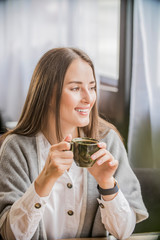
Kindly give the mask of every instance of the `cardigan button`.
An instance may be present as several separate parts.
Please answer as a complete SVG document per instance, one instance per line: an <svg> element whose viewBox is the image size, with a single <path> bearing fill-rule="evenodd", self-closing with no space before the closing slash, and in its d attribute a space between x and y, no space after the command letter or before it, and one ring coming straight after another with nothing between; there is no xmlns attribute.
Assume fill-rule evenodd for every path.
<svg viewBox="0 0 160 240"><path fill-rule="evenodd" d="M71 189L72 188L72 184L71 183L67 183L67 187Z"/></svg>
<svg viewBox="0 0 160 240"><path fill-rule="evenodd" d="M71 210L70 210L67 212L69 216L71 216L75 213Z"/></svg>
<svg viewBox="0 0 160 240"><path fill-rule="evenodd" d="M35 209L36 207L37 209L41 208L41 204L40 203L36 203L35 205Z"/></svg>
<svg viewBox="0 0 160 240"><path fill-rule="evenodd" d="M102 208L105 208L103 204L101 203L98 205Z"/></svg>

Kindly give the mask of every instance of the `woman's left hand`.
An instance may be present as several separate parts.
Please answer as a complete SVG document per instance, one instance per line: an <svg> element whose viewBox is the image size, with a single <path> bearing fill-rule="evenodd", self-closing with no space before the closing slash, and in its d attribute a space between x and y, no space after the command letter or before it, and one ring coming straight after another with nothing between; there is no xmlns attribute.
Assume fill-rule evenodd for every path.
<svg viewBox="0 0 160 240"><path fill-rule="evenodd" d="M106 144L103 142L98 143L98 145L100 148L100 150L99 150L90 157L94 160L96 160L95 164L90 168L88 168L88 170L93 176L96 180L99 185L103 188L112 188L114 183L113 175L118 167L118 161L114 159L114 158L110 152L106 150Z"/></svg>

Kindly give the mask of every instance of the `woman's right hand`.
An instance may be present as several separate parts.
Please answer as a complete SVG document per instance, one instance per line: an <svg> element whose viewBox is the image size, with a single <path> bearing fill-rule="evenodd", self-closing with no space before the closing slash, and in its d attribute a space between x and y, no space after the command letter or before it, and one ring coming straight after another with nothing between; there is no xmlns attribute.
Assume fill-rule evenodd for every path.
<svg viewBox="0 0 160 240"><path fill-rule="evenodd" d="M72 139L72 135L68 135L63 141L57 144L52 145L49 152L45 165L43 169L35 181L35 189L37 193L40 197L48 196L54 184L61 175L67 170L71 167L73 160L73 153L70 149L70 145L69 141L73 140Z"/></svg>

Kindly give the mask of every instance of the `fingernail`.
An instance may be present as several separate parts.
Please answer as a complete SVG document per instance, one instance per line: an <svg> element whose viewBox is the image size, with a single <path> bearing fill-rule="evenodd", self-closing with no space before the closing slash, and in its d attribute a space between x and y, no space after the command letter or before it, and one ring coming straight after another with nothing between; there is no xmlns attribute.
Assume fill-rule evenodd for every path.
<svg viewBox="0 0 160 240"><path fill-rule="evenodd" d="M99 144L98 142L98 146L101 147L104 145L100 142Z"/></svg>
<svg viewBox="0 0 160 240"><path fill-rule="evenodd" d="M94 160L96 159L96 155L92 155L91 157L93 161Z"/></svg>

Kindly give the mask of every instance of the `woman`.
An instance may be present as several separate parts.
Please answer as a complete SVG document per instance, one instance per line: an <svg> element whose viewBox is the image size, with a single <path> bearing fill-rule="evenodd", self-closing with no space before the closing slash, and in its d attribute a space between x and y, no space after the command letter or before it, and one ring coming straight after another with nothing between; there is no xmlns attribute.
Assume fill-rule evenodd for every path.
<svg viewBox="0 0 160 240"><path fill-rule="evenodd" d="M129 165L125 149L118 133L114 126L106 122L98 117L96 98L96 79L93 64L87 55L78 49L70 48L57 48L49 51L41 58L35 69L21 117L15 129L8 132L4 135L5 139L1 148L0 161L0 178L1 183L0 190L0 231L4 239L55 239L79 237L92 237L105 236L109 233L120 239L126 239L133 231L136 223L147 218L148 214L142 200L139 183ZM73 154L70 150L70 142L74 137L85 136L100 139L100 150L91 156L97 162L90 168L81 168L76 166L73 160Z"/></svg>

